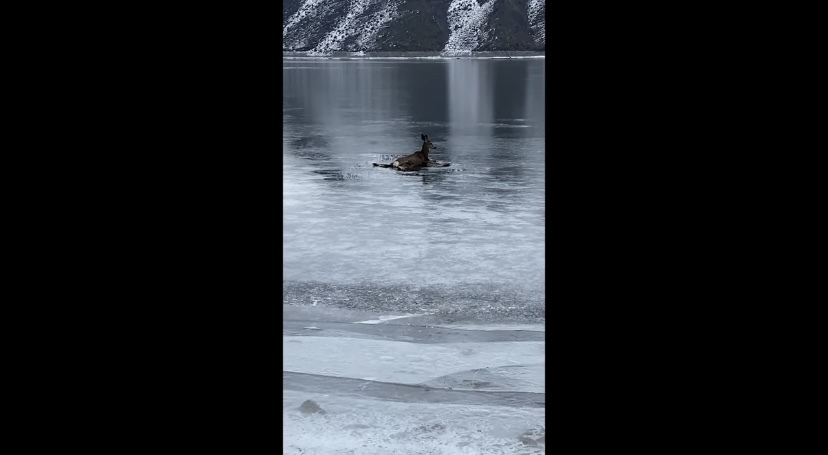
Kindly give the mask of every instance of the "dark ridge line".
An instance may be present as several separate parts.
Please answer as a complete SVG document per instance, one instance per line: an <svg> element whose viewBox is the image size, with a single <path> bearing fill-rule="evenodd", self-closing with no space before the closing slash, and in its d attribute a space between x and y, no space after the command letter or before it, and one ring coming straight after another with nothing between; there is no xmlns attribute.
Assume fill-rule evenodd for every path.
<svg viewBox="0 0 828 455"><path fill-rule="evenodd" d="M461 373L472 372L481 372L503 368L515 368L528 367L542 365L546 362L536 362L538 363L524 364L511 364L478 368L476 368L465 370L461 370L447 375L439 376L430 380L435 380L448 377L454 375Z"/></svg>
<svg viewBox="0 0 828 455"><path fill-rule="evenodd" d="M545 342L545 332L529 331L505 331L457 330L449 328L436 328L400 325L373 324L337 323L325 323L318 321L304 321L288 320L283 322L283 336L347 337L351 334L371 337L378 339L419 344L452 344L474 342L486 343L497 342ZM317 329L307 329L306 325L315 327Z"/></svg>
<svg viewBox="0 0 828 455"><path fill-rule="evenodd" d="M488 342L495 343L495 342L502 343L508 342L513 343L517 343L535 341L546 341L545 339L543 340L492 340ZM498 332L494 330L469 330L469 332L480 332L497 334ZM517 332L540 333L544 332L538 332L534 330L510 330L507 332ZM314 336L312 332L293 335L290 336ZM406 340L392 340L390 341L396 341L408 343L416 343L416 341ZM347 330L342 330L342 332L357 333L363 333ZM318 326L317 329L305 329L308 330L325 330ZM286 333L282 332L282 336ZM484 343L484 341L480 341L480 343ZM374 335L372 334L364 334L367 335Z"/></svg>
<svg viewBox="0 0 828 455"><path fill-rule="evenodd" d="M421 388L426 388L432 390L440 390L450 392L466 392L488 394L510 394L514 393L537 394L542 394L537 392L510 391L462 390L458 390L429 386L421 384L389 383L391 382L367 380L357 378L325 375L319 374L298 372L286 370L283 370L283 374L306 376L318 378L331 379L347 381L355 381L361 384L366 383L389 386L398 386L423 389ZM491 368L502 368L508 366L528 366L526 365L504 365L506 366L494 367ZM458 373L469 371L475 371L475 369L458 371ZM430 380L442 378L449 375L444 375Z"/></svg>
<svg viewBox="0 0 828 455"><path fill-rule="evenodd" d="M349 51L338 50L326 53L309 51L295 51L282 49L282 57L354 57L371 58L402 57L406 58L429 57L449 58L464 57L510 57L514 58L537 57L545 57L545 51L473 51L469 50L459 51L445 51L441 50L425 51Z"/></svg>
<svg viewBox="0 0 828 455"><path fill-rule="evenodd" d="M487 330L467 329L450 327L442 326L430 326L430 328L438 328L452 330L461 330L473 332L522 332L541 333L545 333L545 331L530 330L518 329L513 330L509 329Z"/></svg>
<svg viewBox="0 0 828 455"><path fill-rule="evenodd" d="M373 325L393 326L404 327L427 328L434 328L448 330L453 330L473 332L521 332L546 333L535 330L512 329L485 330L467 329L443 326L427 325L422 325L381 323L373 324L365 324L360 322L329 321L294 319L287 319L282 322L292 322L334 324L348 324ZM432 316L430 315L421 315L424 316Z"/></svg>
<svg viewBox="0 0 828 455"><path fill-rule="evenodd" d="M426 399L425 402L444 403L452 403L451 396L464 397L477 397L502 400L521 401L532 407L545 406L545 393L534 392L514 391L457 390L416 384L391 383L346 377L340 377L290 371L283 370L283 382L286 376L303 377L313 380L323 380L341 383L350 383L359 388L350 392L358 392L362 395L393 401L405 401L396 397L371 395L376 394L377 390L368 390L362 385L366 384L393 389L398 388L406 388L416 392L429 392L428 398L441 395L447 396L448 400L439 401ZM313 384L299 384L306 387L313 387ZM470 403L465 404L492 404L490 403ZM308 391L293 389L288 388L288 390L301 391ZM349 392L348 390L338 390L342 392ZM331 392L330 387L326 391ZM523 400L513 400L517 398ZM409 398L417 398L413 396Z"/></svg>

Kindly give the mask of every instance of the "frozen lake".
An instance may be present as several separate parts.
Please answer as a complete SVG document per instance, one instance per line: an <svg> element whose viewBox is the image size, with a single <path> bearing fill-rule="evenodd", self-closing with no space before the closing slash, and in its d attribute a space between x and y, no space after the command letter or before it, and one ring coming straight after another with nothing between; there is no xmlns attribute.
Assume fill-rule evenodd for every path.
<svg viewBox="0 0 828 455"><path fill-rule="evenodd" d="M284 313L284 453L423 453L442 454L537 453L543 448L545 322L544 73L544 59L326 60L284 60L284 194L283 231ZM451 166L404 173L371 166L421 149L420 134L426 134L437 147L430 156ZM299 406L311 399L326 413L301 412Z"/></svg>
<svg viewBox="0 0 828 455"><path fill-rule="evenodd" d="M545 453L545 333L541 325L512 325L478 324L462 326L432 324L433 316L385 315L330 306L285 305L284 309L283 396L283 454L532 454ZM321 412L302 411L309 399Z"/></svg>

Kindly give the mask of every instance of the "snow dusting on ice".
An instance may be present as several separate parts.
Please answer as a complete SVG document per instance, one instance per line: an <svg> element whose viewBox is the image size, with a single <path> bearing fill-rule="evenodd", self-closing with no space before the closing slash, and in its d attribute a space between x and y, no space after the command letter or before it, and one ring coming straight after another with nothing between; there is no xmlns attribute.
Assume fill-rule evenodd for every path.
<svg viewBox="0 0 828 455"><path fill-rule="evenodd" d="M452 455L537 454L544 453L545 441L545 408L517 408L493 406L474 406L447 404L402 403L321 395L311 397L325 413L303 414L297 409L308 397L306 393L285 390L283 394L283 454L303 454L424 455ZM533 442L526 438L527 433L533 435Z"/></svg>
<svg viewBox="0 0 828 455"><path fill-rule="evenodd" d="M393 315L384 316L380 316L376 319L361 321L355 323L368 324L376 324L391 320L413 317L419 315L411 314L407 314L405 315L401 315L397 316Z"/></svg>

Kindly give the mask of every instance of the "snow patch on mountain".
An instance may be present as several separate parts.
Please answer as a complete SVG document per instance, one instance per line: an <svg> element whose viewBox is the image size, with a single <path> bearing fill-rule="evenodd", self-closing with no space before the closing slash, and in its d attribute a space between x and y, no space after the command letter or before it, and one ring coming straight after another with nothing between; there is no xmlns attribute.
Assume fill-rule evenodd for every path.
<svg viewBox="0 0 828 455"><path fill-rule="evenodd" d="M287 21L287 22L283 28L283 37L286 37L292 28L296 27L299 23L305 19L309 19L318 14L320 7L324 6L324 0L305 0L299 8Z"/></svg>
<svg viewBox="0 0 828 455"><path fill-rule="evenodd" d="M385 7L370 16L360 26L361 33L357 39L357 44L366 50L373 49L376 43L376 38L379 32L392 20L398 17L398 8L403 0L391 0L386 2Z"/></svg>
<svg viewBox="0 0 828 455"><path fill-rule="evenodd" d="M434 10L421 12L410 0L288 0L284 6L285 18L283 24L283 52L309 52L315 55L329 56L337 52L359 52L394 51L399 47L415 45L425 51L439 52L446 57L468 55L486 46L492 46L491 38L499 34L493 19L500 14L511 14L512 8L504 8L499 12L494 12L496 0L433 0L432 8L440 8L446 13L445 22L433 15ZM517 48L545 47L545 0L518 0L517 6L525 9L531 40L524 33L518 42L506 44ZM413 29L410 21L420 21L419 25ZM514 23L511 19L504 23Z"/></svg>
<svg viewBox="0 0 828 455"><path fill-rule="evenodd" d="M545 13L545 0L529 0L527 12L532 35L537 43L541 43L545 44L545 16L540 13Z"/></svg>
<svg viewBox="0 0 828 455"><path fill-rule="evenodd" d="M327 34L311 52L313 54L320 54L325 55L335 51L342 50L343 43L350 38L355 37L356 51L372 50L377 35L384 25L397 17L397 11L400 1L390 1L386 3L384 8L380 8L372 14L366 14L369 7L376 4L376 0L352 0L348 8L347 14L337 23L336 27Z"/></svg>
<svg viewBox="0 0 828 455"><path fill-rule="evenodd" d="M475 0L452 0L449 6L447 18L450 31L449 39L443 50L443 54L450 55L467 54L477 49L481 42L489 37L485 25L494 5L497 0L490 0L481 5Z"/></svg>
<svg viewBox="0 0 828 455"><path fill-rule="evenodd" d="M283 49L290 49L303 48L308 46L310 41L321 32L319 22L319 18L327 15L332 8L329 1L323 0L304 0L303 2L294 14L290 16L283 28Z"/></svg>
<svg viewBox="0 0 828 455"><path fill-rule="evenodd" d="M369 0L355 0L350 3L346 16L338 22L335 28L328 33L317 46L313 49L312 53L328 54L334 51L340 50L344 40L350 36L360 32L354 33L355 24L357 16L362 16L369 4Z"/></svg>

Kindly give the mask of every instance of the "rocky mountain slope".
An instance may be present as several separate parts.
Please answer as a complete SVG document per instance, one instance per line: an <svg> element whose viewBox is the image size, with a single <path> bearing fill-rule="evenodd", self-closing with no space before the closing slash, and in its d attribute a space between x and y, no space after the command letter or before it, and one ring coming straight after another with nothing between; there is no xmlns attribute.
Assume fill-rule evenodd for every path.
<svg viewBox="0 0 828 455"><path fill-rule="evenodd" d="M327 54L337 51L360 52L440 52L447 55L462 54L474 51L545 51L545 0L284 0L283 51L297 51Z"/></svg>

